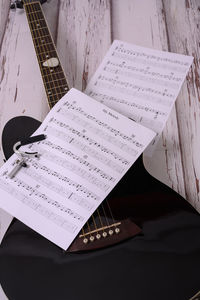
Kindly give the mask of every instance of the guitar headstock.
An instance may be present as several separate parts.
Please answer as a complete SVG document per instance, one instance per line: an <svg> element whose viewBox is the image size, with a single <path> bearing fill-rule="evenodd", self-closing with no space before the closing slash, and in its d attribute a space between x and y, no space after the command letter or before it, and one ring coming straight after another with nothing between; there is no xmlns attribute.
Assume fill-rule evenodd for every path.
<svg viewBox="0 0 200 300"><path fill-rule="evenodd" d="M22 9L24 4L29 4L27 3L35 2L35 0L15 0L11 2L11 6L10 7L11 9L20 8ZM46 0L38 0L38 2L40 2L42 4L48 1Z"/></svg>

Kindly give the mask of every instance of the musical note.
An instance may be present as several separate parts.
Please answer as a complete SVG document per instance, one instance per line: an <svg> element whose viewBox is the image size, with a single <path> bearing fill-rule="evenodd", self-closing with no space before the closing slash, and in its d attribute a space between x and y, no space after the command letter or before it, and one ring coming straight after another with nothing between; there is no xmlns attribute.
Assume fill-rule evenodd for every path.
<svg viewBox="0 0 200 300"><path fill-rule="evenodd" d="M64 198L74 202L75 203L81 206L81 207L90 211L93 207L93 204L82 197L81 197L75 193L71 190L66 188L43 176L32 170L29 169L31 168L23 168L22 172L29 176L33 179L39 184L50 189L58 194ZM94 199L94 197L90 197L94 200L99 201L99 197L96 196Z"/></svg>
<svg viewBox="0 0 200 300"><path fill-rule="evenodd" d="M0 188L2 189L24 204L36 211L40 214L49 219L54 223L62 227L69 232L72 233L76 232L77 228L77 226L71 223L67 220L49 209L43 206L38 202L27 196L15 188L10 186L0 179Z"/></svg>
<svg viewBox="0 0 200 300"><path fill-rule="evenodd" d="M72 136L70 136L50 126L48 126L46 130L46 133L62 140L69 143L78 149L83 151L84 153L89 155L104 164L111 168L119 173L122 173L124 170L124 168L120 166L116 163L111 160L104 155L93 149L93 148L86 145L79 141L78 139L72 138ZM117 155L116 154L116 159L118 159L118 162L123 164L124 165L128 165L131 163L130 162L123 158Z"/></svg>
<svg viewBox="0 0 200 300"><path fill-rule="evenodd" d="M85 92L100 102L103 103L142 125L155 131L157 135L155 140L153 140L151 144L145 152L146 155L152 155L161 133L165 125L172 108L192 61L192 57L145 48L119 41L114 41L103 61L90 81Z"/></svg>
<svg viewBox="0 0 200 300"><path fill-rule="evenodd" d="M36 162L29 160L30 161L31 161L31 166L36 170L40 170L45 173L60 180L60 181L68 184L69 186L74 187L75 190L78 191L82 192L88 198L93 198L93 199L98 201L99 198L100 197L85 187L83 185L72 180L66 176L64 176L61 174L43 165Z"/></svg>
<svg viewBox="0 0 200 300"><path fill-rule="evenodd" d="M153 132L137 124L76 90L72 89L68 94L55 105L35 134L45 134L47 139L20 147L23 152L38 152L37 157L26 157L26 166L21 169L11 179L8 175L18 159L16 153L4 164L0 171L0 206L44 236L64 249L68 248L71 243L93 212L110 192L155 135Z"/></svg>
<svg viewBox="0 0 200 300"><path fill-rule="evenodd" d="M82 115L88 119L89 120L97 124L102 128L105 129L111 133L114 134L115 137L118 136L126 141L128 141L134 144L135 144L135 141L132 136L129 136L118 129L114 128L104 121L103 121L89 113L78 105L77 106L73 103L68 102L70 101L65 101L64 106L66 106L68 110L76 111L77 113ZM63 110L63 108L62 107L59 111Z"/></svg>
<svg viewBox="0 0 200 300"><path fill-rule="evenodd" d="M68 118L73 121L77 124L81 126L85 129L85 132L87 130L99 136L106 141L107 141L113 145L114 145L122 149L126 152L131 155L137 155L138 151L130 147L126 144L122 142L118 139L108 134L104 131L92 125L88 122L84 121L83 119L76 115L70 112L69 111L69 107L67 110L63 108L58 112L61 114L62 114ZM60 124L61 128L62 127L66 126L62 123L57 123L57 121L55 118L51 120L55 123ZM138 142L136 140L132 139L130 139L134 145L138 146ZM122 133L121 136L123 136ZM67 104L66 102L65 105Z"/></svg>
<svg viewBox="0 0 200 300"><path fill-rule="evenodd" d="M41 149L40 154L43 155L43 158L48 161L53 163L58 166L60 166L73 173L79 176L83 179L86 180L94 185L98 188L104 191L107 191L110 187L109 185L98 179L94 176L80 167L74 164L69 161L47 151ZM109 176L111 182L115 182L116 179L113 177ZM107 179L107 177L106 177L103 179Z"/></svg>
<svg viewBox="0 0 200 300"><path fill-rule="evenodd" d="M39 192L37 189L33 187L21 180L15 177L14 176L13 182L15 182L18 187L20 187L25 190L28 191L30 196L33 195L42 200L62 211L68 215L78 220L82 221L85 219L71 209L66 207L57 201L52 199L49 197L44 193Z"/></svg>
<svg viewBox="0 0 200 300"><path fill-rule="evenodd" d="M44 140L42 144L45 145L46 145L52 149L55 149L66 156L82 165L90 171L91 171L97 175L98 175L104 179L109 180L107 181L115 182L116 179L112 176L96 166L92 164L86 160L79 156L75 154L71 151L67 150L60 146L55 144L50 141ZM37 150L41 154L43 155L47 154L46 158L47 157L49 157L49 153L46 151L40 146L38 147L37 148ZM31 148L36 150L36 148L33 147L31 147ZM65 161L64 164L66 161L65 159Z"/></svg>
<svg viewBox="0 0 200 300"><path fill-rule="evenodd" d="M129 108L139 109L137 110L142 110L145 112L150 113L155 116L165 116L168 114L158 109L152 108L154 107L144 105L134 102L129 101L122 98L111 96L108 95L104 93L100 93L91 91L89 93L90 96L95 98L98 100L102 103L106 102L109 103L109 107L112 106L116 105L114 104L116 103L123 106L121 107L123 107L127 106L127 110ZM148 96L146 96L146 97L139 94L138 93L138 97L143 98L150 102L154 102L154 99L153 99ZM166 105L166 102L161 99L156 99L155 101L159 102L159 103L163 101ZM133 95L136 96L136 95L137 94Z"/></svg>

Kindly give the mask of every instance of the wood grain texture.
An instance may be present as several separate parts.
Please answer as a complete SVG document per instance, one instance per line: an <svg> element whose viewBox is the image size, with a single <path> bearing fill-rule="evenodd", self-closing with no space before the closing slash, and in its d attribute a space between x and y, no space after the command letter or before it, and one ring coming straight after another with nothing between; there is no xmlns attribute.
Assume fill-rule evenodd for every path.
<svg viewBox="0 0 200 300"><path fill-rule="evenodd" d="M89 79L95 71L109 47L112 39L119 39L136 44L148 47L192 55L195 57L193 66L182 89L175 108L173 109L153 157L151 160L145 158L145 165L151 174L171 187L182 195L198 209L200 209L199 198L200 163L198 158L199 150L199 71L199 1L195 0L169 0L122 0L83 1L75 0L54 0L43 6L49 24L57 43L58 51L70 85L83 91ZM44 90L25 16L23 11L17 10L10 13L6 26L6 31L3 39L0 57L0 101L0 128L1 132L6 121L14 116L26 114L42 120L48 111L48 107ZM8 10L8 1L0 0L5 13ZM1 16L0 23L5 27L5 20Z"/></svg>
<svg viewBox="0 0 200 300"><path fill-rule="evenodd" d="M178 124L181 147L182 162L184 173L184 178L186 194L187 199L192 203L194 207L200 211L200 196L199 191L200 169L200 159L199 155L200 151L200 102L199 98L200 92L199 67L200 55L199 48L200 34L199 30L200 26L200 2L197 0L178 1L164 0L163 5L168 33L168 38L170 51L194 56L194 62L181 91L176 103L176 107Z"/></svg>
<svg viewBox="0 0 200 300"><path fill-rule="evenodd" d="M1 64L0 75L0 131L1 133L5 124L12 117L20 115L28 115L40 120L43 120L49 110L48 107L41 77L30 34L28 25L25 14L23 10L14 10L10 12L0 54L0 66ZM43 6L44 11L46 14L47 20L54 37L56 37L58 8L58 1L54 0L53 2ZM3 162L3 158L1 155L1 165Z"/></svg>
<svg viewBox="0 0 200 300"><path fill-rule="evenodd" d="M52 0L43 7L50 29L57 44L58 52L70 85L83 91L89 79L93 74L101 61L113 39L119 39L146 47L186 54L194 56L194 63L189 73L155 151L152 159L145 158L144 162L147 169L151 174L174 189L188 200L200 212L199 186L200 174L200 129L199 76L200 6L199 0L80 0ZM49 109L47 103L42 81L25 15L22 10L9 11L9 0L0 0L0 118L0 133L8 119L18 115L29 115L42 121ZM0 210L0 241L10 221L10 216ZM3 156L1 151L0 164L3 164ZM4 297L0 290L0 299L4 300Z"/></svg>
<svg viewBox="0 0 200 300"><path fill-rule="evenodd" d="M8 0L0 0L0 49L1 47L2 42L3 38L3 37L5 33L6 26L8 18L10 3Z"/></svg>
<svg viewBox="0 0 200 300"><path fill-rule="evenodd" d="M110 0L98 0L94 1L86 0L81 1L77 0L72 1L61 0L60 3L59 18L58 27L57 46L61 61L63 65L70 87L74 87L80 90L84 90L89 79L99 65L110 45L111 41Z"/></svg>
<svg viewBox="0 0 200 300"><path fill-rule="evenodd" d="M168 43L166 23L162 12L163 10L163 6L162 1L151 0L149 1L143 0L138 2L137 0L127 0L123 1L117 0L113 0L112 9L112 16L113 39L121 39L131 43L160 50L168 50ZM151 159L144 157L144 164L150 174L171 187L183 196L185 196L185 188L183 178L182 160L181 158L179 136L176 114L175 108L173 109L153 156Z"/></svg>
<svg viewBox="0 0 200 300"><path fill-rule="evenodd" d="M7 20L5 33L3 36L2 45L0 55L0 131L1 133L5 124L10 118L20 115L28 115L38 119L43 120L49 110L47 103L39 68L37 62L25 14L23 10L16 10L12 11L9 11L9 16ZM49 3L43 5L43 9L53 36L56 40L57 28L58 6L58 0L54 0ZM12 219L12 217L0 209L0 242ZM2 300L7 299L0 288L0 299ZM3 165L3 154L1 150L0 164ZM5 1L9 5L9 0L0 0L5 5ZM6 14L7 5L3 13Z"/></svg>

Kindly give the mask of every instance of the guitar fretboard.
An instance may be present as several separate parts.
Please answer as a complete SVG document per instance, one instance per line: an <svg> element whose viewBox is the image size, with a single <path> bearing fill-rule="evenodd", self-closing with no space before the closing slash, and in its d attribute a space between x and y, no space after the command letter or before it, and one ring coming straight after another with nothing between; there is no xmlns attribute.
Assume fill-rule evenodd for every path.
<svg viewBox="0 0 200 300"><path fill-rule="evenodd" d="M31 3L25 3L24 6L32 37L38 61L47 96L50 108L52 108L55 103L64 96L69 89L65 75L63 70L53 41L49 30L43 13L39 2L33 2Z"/></svg>

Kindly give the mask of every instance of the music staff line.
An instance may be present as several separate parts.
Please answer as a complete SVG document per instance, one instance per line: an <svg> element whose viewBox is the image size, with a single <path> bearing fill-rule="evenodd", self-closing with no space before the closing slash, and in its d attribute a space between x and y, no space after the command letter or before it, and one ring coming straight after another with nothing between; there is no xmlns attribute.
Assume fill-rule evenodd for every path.
<svg viewBox="0 0 200 300"><path fill-rule="evenodd" d="M163 87L167 87L175 90L180 86L177 84L172 82L168 82L160 79L154 78L150 78L152 77L142 75L135 73L127 71L123 71L116 68L112 68L105 66L103 71L109 74L113 74L123 76L129 78L131 78L132 81L134 79L139 80L145 82L149 82L160 86Z"/></svg>
<svg viewBox="0 0 200 300"><path fill-rule="evenodd" d="M57 121L57 119L53 118L49 121L57 125L61 128L63 128L75 135L83 140L91 146L91 145L95 147L100 150L100 151L109 155L113 157L114 159L126 164L127 160L123 157L114 151L104 146L95 140L87 136L85 132L82 133L82 132L61 121ZM142 143L136 142L135 144L138 148L142 148L144 147ZM131 149L130 151L132 152L131 154L135 156L135 149Z"/></svg>
<svg viewBox="0 0 200 300"><path fill-rule="evenodd" d="M136 55L137 57L139 56L146 57L146 59L150 59L158 61L162 61L173 64L177 64L185 66L189 66L189 63L187 62L175 59L170 59L169 57L165 57L157 56L154 54L148 54L144 52L133 50L129 49L125 49L123 44L119 45L121 46L116 46L115 49L116 51L120 51L124 53L126 53L130 55Z"/></svg>
<svg viewBox="0 0 200 300"><path fill-rule="evenodd" d="M27 184L27 183L16 177L13 177L12 181L17 184L18 187L22 188L27 192L29 192L29 195L32 196L32 195L36 196L40 200L44 201L50 205L51 205L57 209L58 209L69 216L80 221L83 221L84 219L82 216L75 212L71 209L63 205L57 201L52 199L44 194L38 191L37 188L33 188L33 187Z"/></svg>
<svg viewBox="0 0 200 300"><path fill-rule="evenodd" d="M112 54L113 57L115 57L127 60L132 62L136 62L146 66L150 66L156 68L154 67L161 69L167 69L170 71L175 71L181 73L185 73L186 69L187 71L188 64L186 67L176 66L169 65L167 61L166 61L166 65L165 63L159 63L155 61L150 61L146 59L140 58L138 57L140 56L131 56L130 57L131 53L127 53L123 51L120 52L119 49L115 50ZM140 55L139 51L138 54ZM167 60L167 58L165 59Z"/></svg>
<svg viewBox="0 0 200 300"><path fill-rule="evenodd" d="M145 87L138 84L132 83L131 82L118 80L118 78L108 77L104 75L99 75L98 80L107 82L112 85L112 88L115 89L119 86L120 87L127 88L141 92L148 92L157 95L164 96L170 98L174 98L174 94L168 93L166 88L164 91L157 90L153 88L149 87ZM164 99L163 102L165 101Z"/></svg>
<svg viewBox="0 0 200 300"><path fill-rule="evenodd" d="M104 64L113 66L114 68L123 70L123 69L137 73L145 75L149 75L152 77L158 77L155 79L160 79L167 83L167 82L176 83L181 83L182 79L181 77L176 77L174 74L174 72L170 72L169 76L165 73L160 73L155 70L151 69L150 67L142 68L134 65L126 64L126 62L125 61L119 62L109 60ZM165 72L165 70L162 70L162 72Z"/></svg>
<svg viewBox="0 0 200 300"><path fill-rule="evenodd" d="M172 103L173 102L166 99L164 100L160 98L156 97L153 96L148 94L144 94L140 95L140 92L146 91L144 92L150 92L150 88L149 90L138 86L136 86L133 88L137 91L135 92L131 91L133 90L129 90L125 87L115 86L112 85L112 83L102 81L97 81L96 84L97 85L98 83L98 87L105 88L109 91L111 90L115 90L115 92L118 92L124 95L127 95L132 97L134 96L136 100L137 98L147 100L145 101L153 102L158 104L162 104L164 106L171 107ZM172 100L172 97L171 98Z"/></svg>
<svg viewBox="0 0 200 300"><path fill-rule="evenodd" d="M51 210L45 207L39 203L15 189L15 188L10 186L0 179L0 187L9 194L17 199L25 205L34 210L39 214L48 219L60 227L71 233L72 233L76 232L77 228L77 226L71 223L65 219L61 216L55 213Z"/></svg>
<svg viewBox="0 0 200 300"><path fill-rule="evenodd" d="M82 185L72 180L66 176L64 176L61 174L49 168L34 161L31 161L31 165L35 170L39 170L38 169L47 174L64 182L70 186L74 187L75 191L83 193L87 198L91 198L97 201L101 200L100 199L100 197Z"/></svg>
<svg viewBox="0 0 200 300"><path fill-rule="evenodd" d="M89 155L102 163L107 166L119 173L122 173L124 170L124 168L102 154L90 147L80 142L73 137L66 134L61 131L54 128L50 126L49 126L45 128L46 133L48 133L48 135L51 135L61 140L69 143L73 146L79 150L83 151L85 154ZM130 163L129 161L122 159L124 160L120 162L124 164L125 165L129 165Z"/></svg>
<svg viewBox="0 0 200 300"><path fill-rule="evenodd" d="M30 166L29 168L23 168L22 167L21 172L25 174L36 181L39 184L49 189L58 194L66 200L66 199L71 201L72 202L89 211L93 208L93 206L90 202L83 198L78 195L70 190L65 188L60 185L55 183L55 182L50 180L39 174L33 170L30 170Z"/></svg>
<svg viewBox="0 0 200 300"><path fill-rule="evenodd" d="M135 156L137 155L138 151L130 147L126 144L121 142L121 141L110 135L98 128L92 125L88 122L84 120L78 116L74 114L63 108L62 107L59 111L61 114L74 122L80 126L82 126L86 132L86 130L87 130L97 135L103 139L108 142L129 154ZM141 144L139 143L135 140L135 146L138 147L138 146L141 147Z"/></svg>
<svg viewBox="0 0 200 300"><path fill-rule="evenodd" d="M75 101L72 103L67 101L63 104L70 110L72 110L79 114L83 115L83 116L102 127L103 128L107 130L111 133L115 135L120 137L126 141L128 141L134 144L135 144L135 140L134 139L135 135L133 133L133 136L129 136L112 127L108 124L100 120L94 116L90 114L89 114L80 107L75 105L76 103L76 101Z"/></svg>
<svg viewBox="0 0 200 300"><path fill-rule="evenodd" d="M63 154L64 154L74 160L79 162L82 165L88 168L88 171L91 171L98 175L99 175L103 178L108 180L109 181L115 181L115 178L106 173L94 165L90 163L86 160L79 156L73 153L72 151L64 149L64 148L51 142L52 141L45 140L41 142L41 145L46 145L51 148L56 150ZM41 147L39 146L37 146L38 152L41 153Z"/></svg>
<svg viewBox="0 0 200 300"><path fill-rule="evenodd" d="M38 152L42 155L43 159L47 160L52 163L57 164L55 165L60 166L66 170L71 172L71 173L75 174L85 180L91 183L97 187L98 188L105 192L110 189L110 185L105 183L89 173L88 172L67 160L54 154L51 154L50 152L43 149L40 150L42 151ZM116 179L112 177L111 177L110 181L114 183ZM37 148L38 147L33 147L33 150L36 150Z"/></svg>
<svg viewBox="0 0 200 300"><path fill-rule="evenodd" d="M135 109L141 110L147 113L150 113L156 116L166 116L168 115L164 112L160 110L147 106L133 102L120 98L119 98L105 94L94 92L90 90L89 89L88 95L95 98L97 100L104 103L104 102L108 103L109 102L113 102L117 104L118 105L123 105L123 109L125 104L130 112L130 108L128 107L132 107ZM146 99L145 96L144 98Z"/></svg>

